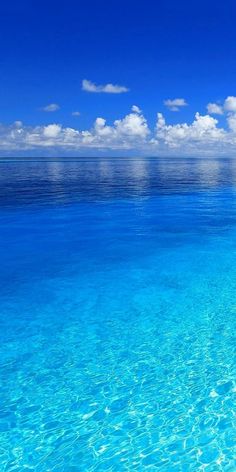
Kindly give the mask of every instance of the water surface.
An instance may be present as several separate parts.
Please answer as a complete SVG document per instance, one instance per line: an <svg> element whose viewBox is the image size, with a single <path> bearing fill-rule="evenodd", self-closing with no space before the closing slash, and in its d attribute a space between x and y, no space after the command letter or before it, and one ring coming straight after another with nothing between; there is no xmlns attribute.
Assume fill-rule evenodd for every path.
<svg viewBox="0 0 236 472"><path fill-rule="evenodd" d="M0 410L0 471L68 472L113 471L236 471L235 366L236 334L236 161L228 159L52 159L18 159L0 159L0 296L1 405Z"/></svg>

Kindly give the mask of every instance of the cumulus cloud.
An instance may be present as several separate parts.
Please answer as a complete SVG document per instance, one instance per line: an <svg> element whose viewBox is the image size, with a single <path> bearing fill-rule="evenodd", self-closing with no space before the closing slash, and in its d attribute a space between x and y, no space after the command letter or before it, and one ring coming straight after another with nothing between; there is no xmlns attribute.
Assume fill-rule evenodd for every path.
<svg viewBox="0 0 236 472"><path fill-rule="evenodd" d="M42 108L42 111L49 112L54 112L60 109L60 106L58 104L54 103L50 104Z"/></svg>
<svg viewBox="0 0 236 472"><path fill-rule="evenodd" d="M192 123L167 124L163 114L158 113L155 128L151 130L144 115L136 104L127 115L122 118L117 119L112 123L107 123L104 117L98 117L91 128L82 130L70 127L65 127L57 123L53 123L43 126L24 126L22 122L18 121L9 126L0 125L0 152L22 151L45 150L50 149L65 153L86 153L86 150L93 149L97 152L106 150L110 151L115 150L123 151L124 154L130 150L141 154L166 156L177 155L197 156L210 155L216 156L225 155L236 155L236 112L231 111L227 112L226 120L227 128L219 126L218 120L209 114L203 115L196 113Z"/></svg>
<svg viewBox="0 0 236 472"><path fill-rule="evenodd" d="M94 83L88 80L84 79L82 82L82 90L93 93L103 93L118 94L128 92L129 90L128 88L124 86L116 85L110 83L103 85L97 85Z"/></svg>
<svg viewBox="0 0 236 472"><path fill-rule="evenodd" d="M112 126L107 125L105 119L100 117L95 120L94 127L89 131L82 131L83 142L88 143L94 147L111 148L117 149L121 148L126 149L131 149L145 144L147 136L149 135L150 131L148 127L147 122L143 115L139 112L132 112L121 119L115 120Z"/></svg>
<svg viewBox="0 0 236 472"><path fill-rule="evenodd" d="M234 96L229 96L225 99L224 104L224 109L229 112L236 112L236 97Z"/></svg>
<svg viewBox="0 0 236 472"><path fill-rule="evenodd" d="M15 127L20 129L21 127L22 129L23 123L23 122L19 120L18 120L14 122Z"/></svg>
<svg viewBox="0 0 236 472"><path fill-rule="evenodd" d="M54 124L50 124L50 125L44 127L43 130L43 135L47 138L56 138L60 133L62 128L61 125Z"/></svg>
<svg viewBox="0 0 236 472"><path fill-rule="evenodd" d="M81 115L82 114L78 111L76 111L72 112L73 117L74 116L78 116L77 117Z"/></svg>
<svg viewBox="0 0 236 472"><path fill-rule="evenodd" d="M51 147L68 150L72 149L77 150L87 148L110 149L140 149L146 146L148 137L150 133L146 119L138 108L130 113L123 118L115 120L112 125L108 125L104 118L98 117L90 130L78 130L74 128L64 127L60 124L54 123L44 126L29 127L22 124L19 129L19 121L10 126L0 126L0 149L13 150L13 149L24 150Z"/></svg>
<svg viewBox="0 0 236 472"><path fill-rule="evenodd" d="M229 96L224 100L223 104L212 103L208 103L207 108L208 113L211 114L216 114L221 115L225 113L227 114L232 113L236 113L236 97L234 96Z"/></svg>
<svg viewBox="0 0 236 472"><path fill-rule="evenodd" d="M164 105L172 111L179 111L180 108L188 105L185 99L183 98L177 98L173 99L170 99L164 100Z"/></svg>
<svg viewBox="0 0 236 472"><path fill-rule="evenodd" d="M236 114L234 113L230 114L229 115L227 118L228 125L230 130L232 130L235 134L236 132Z"/></svg>
<svg viewBox="0 0 236 472"><path fill-rule="evenodd" d="M216 145L225 139L226 133L224 129L217 127L218 120L208 115L201 115L196 113L194 121L190 124L184 123L172 125L167 125L162 114L158 113L157 117L156 134L156 139L170 149L189 149L194 147L201 152L205 150L213 145Z"/></svg>
<svg viewBox="0 0 236 472"><path fill-rule="evenodd" d="M224 113L223 108L222 106L216 103L208 103L207 108L208 113L211 114L215 114L222 115Z"/></svg>
<svg viewBox="0 0 236 472"><path fill-rule="evenodd" d="M142 113L141 109L137 106L135 105L133 105L131 109L133 112L138 113Z"/></svg>

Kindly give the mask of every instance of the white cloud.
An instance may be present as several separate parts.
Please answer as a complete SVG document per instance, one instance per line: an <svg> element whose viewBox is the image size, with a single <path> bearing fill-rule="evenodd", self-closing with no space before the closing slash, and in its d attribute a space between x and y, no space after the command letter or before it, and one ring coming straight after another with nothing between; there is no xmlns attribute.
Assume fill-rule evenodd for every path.
<svg viewBox="0 0 236 472"><path fill-rule="evenodd" d="M236 112L236 97L234 96L229 96L225 99L224 104L224 109L227 111L232 112Z"/></svg>
<svg viewBox="0 0 236 472"><path fill-rule="evenodd" d="M139 107L133 106L130 113L122 118L117 119L109 125L103 117L98 117L91 128L82 130L69 127L64 127L60 124L54 123L44 126L24 126L19 120L9 126L0 125L0 150L1 154L13 151L32 152L33 150L54 149L57 153L84 152L93 149L97 152L106 150L110 152L117 149L125 154L131 150L141 154L166 156L171 155L182 156L180 155L194 156L211 155L215 156L222 155L236 155L236 113L230 111L226 118L227 128L219 126L218 120L208 114L204 115L197 113L191 123L167 124L163 115L158 113L155 129L151 131L145 118Z"/></svg>
<svg viewBox="0 0 236 472"><path fill-rule="evenodd" d="M50 104L42 108L42 111L48 112L52 112L56 111L60 109L60 106L57 104L54 103Z"/></svg>
<svg viewBox="0 0 236 472"><path fill-rule="evenodd" d="M208 113L211 114L215 114L222 115L224 113L223 108L222 106L215 103L208 103L207 108Z"/></svg>
<svg viewBox="0 0 236 472"><path fill-rule="evenodd" d="M189 125L186 123L171 125L167 125L162 114L158 113L157 117L156 136L157 140L163 145L169 148L181 149L185 152L195 147L196 152L200 151L201 152L212 146L212 144L216 145L224 141L226 134L225 130L217 127L218 122L219 121L209 115L201 115L196 113L194 121Z"/></svg>
<svg viewBox="0 0 236 472"><path fill-rule="evenodd" d="M141 146L145 143L146 139L150 132L146 120L142 114L133 111L122 119L115 120L112 126L107 125L105 119L101 118L97 118L91 131L82 132L85 141L94 147L98 147L119 149L121 148L126 149L130 149Z"/></svg>
<svg viewBox="0 0 236 472"><path fill-rule="evenodd" d="M81 115L82 114L78 111L76 111L72 112L73 117L74 116L78 116L77 117Z"/></svg>
<svg viewBox="0 0 236 472"><path fill-rule="evenodd" d="M183 98L176 98L174 99L170 99L164 100L164 105L172 111L179 111L179 108L184 107L188 105L185 99Z"/></svg>
<svg viewBox="0 0 236 472"><path fill-rule="evenodd" d="M108 125L103 117L98 117L90 130L78 130L73 128L65 127L59 124L52 124L45 126L28 127L23 125L20 129L17 123L10 126L0 126L0 149L13 150L11 149L25 150L49 147L54 147L60 149L72 149L77 150L87 148L110 149L141 149L147 145L147 139L150 133L146 120L140 111L133 111L121 119L116 119L112 125Z"/></svg>
<svg viewBox="0 0 236 472"><path fill-rule="evenodd" d="M18 128L22 128L23 124L22 121L18 120L14 122L15 127Z"/></svg>
<svg viewBox="0 0 236 472"><path fill-rule="evenodd" d="M207 108L208 113L211 114L217 114L221 115L225 112L229 114L230 113L235 113L236 111L236 97L234 96L229 96L224 100L223 105L222 105L215 103L208 103Z"/></svg>
<svg viewBox="0 0 236 472"><path fill-rule="evenodd" d="M43 133L46 138L56 138L60 133L62 128L61 125L54 124L50 124L50 125L44 127L43 129Z"/></svg>
<svg viewBox="0 0 236 472"><path fill-rule="evenodd" d="M230 114L227 118L228 125L230 129L231 130L236 133L236 115L235 113L231 113L233 114Z"/></svg>
<svg viewBox="0 0 236 472"><path fill-rule="evenodd" d="M138 106L134 105L133 105L131 109L134 113L138 113L138 114L143 112L141 110Z"/></svg>
<svg viewBox="0 0 236 472"><path fill-rule="evenodd" d="M93 93L105 93L118 94L128 92L129 90L127 87L118 85L114 85L110 83L109 83L105 85L97 85L94 83L88 80L84 79L82 82L82 90Z"/></svg>

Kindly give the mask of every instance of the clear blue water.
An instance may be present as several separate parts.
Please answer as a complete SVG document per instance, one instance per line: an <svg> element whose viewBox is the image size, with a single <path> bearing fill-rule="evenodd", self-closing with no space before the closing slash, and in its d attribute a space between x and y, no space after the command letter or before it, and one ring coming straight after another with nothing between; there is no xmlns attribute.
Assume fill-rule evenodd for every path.
<svg viewBox="0 0 236 472"><path fill-rule="evenodd" d="M0 284L1 340L0 470L5 472L32 470L38 472L143 471L236 471L235 361L236 335L236 161L228 159L217 160L197 159L98 159L26 160L16 159L0 160Z"/></svg>

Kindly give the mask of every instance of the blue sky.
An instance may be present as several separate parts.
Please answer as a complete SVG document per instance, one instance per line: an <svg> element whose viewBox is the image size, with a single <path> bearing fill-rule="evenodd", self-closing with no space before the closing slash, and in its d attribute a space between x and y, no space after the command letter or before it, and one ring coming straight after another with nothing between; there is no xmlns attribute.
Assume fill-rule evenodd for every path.
<svg viewBox="0 0 236 472"><path fill-rule="evenodd" d="M196 111L202 116L208 114L206 106L210 102L223 108L211 108L211 118L219 122L213 126L220 130L227 129L232 121L236 107L224 108L224 101L229 97L234 98L236 94L236 31L235 27L236 5L234 1L216 2L208 0L195 2L187 1L150 1L140 2L127 0L82 2L78 1L56 2L43 0L39 3L13 0L10 4L2 2L0 9L0 59L1 63L0 86L0 153L5 153L12 150L23 152L58 152L63 154L72 153L116 152L165 153L173 152L163 136L156 138L157 112L164 114L167 125L188 124L194 123ZM122 145L117 145L117 136L103 142L100 136L91 143L84 143L74 133L72 146L68 137L59 137L59 128L49 128L44 136L44 129L49 125L60 126L60 134L65 128L87 133L93 128L96 118L105 118L107 126L129 115L133 104L141 109L142 113L136 110L133 114L145 118L149 133L141 131L142 139L152 141L152 150L144 143L136 145L137 133L125 143L125 135L132 131L130 124L120 129ZM223 147L219 152L235 152L232 134ZM106 88L108 83L125 89ZM13 137L12 130L17 120L17 132ZM174 99L182 99L170 106ZM217 139L222 141L222 135L218 133ZM138 127L138 118L133 117ZM109 129L102 134L108 136ZM83 86L83 80L90 81ZM123 93L110 93L118 90ZM32 136L38 133L35 141Z"/></svg>

